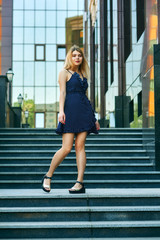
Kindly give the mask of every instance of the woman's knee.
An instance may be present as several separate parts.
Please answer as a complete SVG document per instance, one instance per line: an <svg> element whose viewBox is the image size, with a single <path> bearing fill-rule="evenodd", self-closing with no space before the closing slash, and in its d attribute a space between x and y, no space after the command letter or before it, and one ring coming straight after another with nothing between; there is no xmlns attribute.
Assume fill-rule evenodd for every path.
<svg viewBox="0 0 160 240"><path fill-rule="evenodd" d="M69 154L71 152L72 148L72 146L62 146L62 150L63 150L65 154Z"/></svg>
<svg viewBox="0 0 160 240"><path fill-rule="evenodd" d="M75 148L76 152L84 150L85 146L85 143L83 142L78 141L80 142L75 142Z"/></svg>

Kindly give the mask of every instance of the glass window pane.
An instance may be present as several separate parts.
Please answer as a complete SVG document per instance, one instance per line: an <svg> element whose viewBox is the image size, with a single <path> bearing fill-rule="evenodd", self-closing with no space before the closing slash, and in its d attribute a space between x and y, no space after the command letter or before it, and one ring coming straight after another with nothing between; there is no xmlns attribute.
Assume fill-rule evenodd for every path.
<svg viewBox="0 0 160 240"><path fill-rule="evenodd" d="M36 45L36 53L35 60L38 61L38 60L45 61L45 45Z"/></svg>
<svg viewBox="0 0 160 240"><path fill-rule="evenodd" d="M66 54L66 48L64 47L58 47L57 55L58 53L57 59L60 60L65 60Z"/></svg>
<svg viewBox="0 0 160 240"><path fill-rule="evenodd" d="M78 10L80 10L84 11L84 1L80 0L78 0Z"/></svg>
<svg viewBox="0 0 160 240"><path fill-rule="evenodd" d="M34 62L24 62L24 85L27 86L33 86L34 84Z"/></svg>
<svg viewBox="0 0 160 240"><path fill-rule="evenodd" d="M46 26L51 27L56 27L56 12L54 11L46 11Z"/></svg>
<svg viewBox="0 0 160 240"><path fill-rule="evenodd" d="M28 26L34 27L34 11L25 11L25 17L24 22L25 26L27 26L30 27Z"/></svg>
<svg viewBox="0 0 160 240"><path fill-rule="evenodd" d="M44 117L45 117L44 113L35 113L35 128L44 128L45 127L44 124Z"/></svg>
<svg viewBox="0 0 160 240"><path fill-rule="evenodd" d="M63 69L64 63L62 62L57 62L57 82L58 84L57 85L59 86L58 80L59 74L59 72Z"/></svg>
<svg viewBox="0 0 160 240"><path fill-rule="evenodd" d="M45 7L45 0L35 0L35 8L38 9L43 9L44 11Z"/></svg>
<svg viewBox="0 0 160 240"><path fill-rule="evenodd" d="M57 71L56 68L56 63L54 62L46 62L46 86L56 86L58 83L58 79L55 77L57 76L56 71Z"/></svg>
<svg viewBox="0 0 160 240"><path fill-rule="evenodd" d="M49 104L53 104L51 105L56 104L56 87L46 87L46 105ZM52 109L53 111L53 106L52 105ZM57 108L54 109L55 111L56 109Z"/></svg>
<svg viewBox="0 0 160 240"><path fill-rule="evenodd" d="M32 0L24 0L24 3L25 9L34 9L34 1Z"/></svg>
<svg viewBox="0 0 160 240"><path fill-rule="evenodd" d="M13 43L19 43L23 44L23 28L13 28Z"/></svg>
<svg viewBox="0 0 160 240"><path fill-rule="evenodd" d="M38 86L44 86L45 84L45 62L36 62L35 65L35 85Z"/></svg>
<svg viewBox="0 0 160 240"><path fill-rule="evenodd" d="M45 29L43 28L36 28L35 31L35 43L38 44L42 43L43 45L45 42Z"/></svg>
<svg viewBox="0 0 160 240"><path fill-rule="evenodd" d="M30 61L28 60L34 61L34 45L24 45L24 60L26 61Z"/></svg>
<svg viewBox="0 0 160 240"><path fill-rule="evenodd" d="M57 10L66 10L67 8L67 1L65 0L57 0Z"/></svg>
<svg viewBox="0 0 160 240"><path fill-rule="evenodd" d="M50 43L55 44L56 42L56 28L46 28L46 43Z"/></svg>
<svg viewBox="0 0 160 240"><path fill-rule="evenodd" d="M33 45L34 41L34 28L24 28L24 43L32 43Z"/></svg>
<svg viewBox="0 0 160 240"><path fill-rule="evenodd" d="M46 9L51 10L56 10L56 1L54 0L55 1L51 0L46 0Z"/></svg>
<svg viewBox="0 0 160 240"><path fill-rule="evenodd" d="M14 75L13 82L13 86L22 86L23 84L23 63L21 62L13 62L13 69Z"/></svg>
<svg viewBox="0 0 160 240"><path fill-rule="evenodd" d="M23 11L13 11L13 26L23 26Z"/></svg>
<svg viewBox="0 0 160 240"><path fill-rule="evenodd" d="M43 26L44 28L45 24L45 12L43 11L36 11L36 15L35 24L37 26Z"/></svg>
<svg viewBox="0 0 160 240"><path fill-rule="evenodd" d="M57 26L60 27L65 27L66 23L66 19L67 15L65 14L68 14L64 11L57 11Z"/></svg>
<svg viewBox="0 0 160 240"><path fill-rule="evenodd" d="M46 118L45 120L46 128L56 128L57 124L57 113L55 112L46 112L46 116L45 114ZM52 106L54 105L49 105Z"/></svg>
<svg viewBox="0 0 160 240"><path fill-rule="evenodd" d="M43 111L45 108L45 88L43 87L35 87L35 110L38 111Z"/></svg>
<svg viewBox="0 0 160 240"><path fill-rule="evenodd" d="M22 97L23 95L23 88L21 87L12 87L12 100L13 106L17 106L18 105L18 101L17 98L21 92Z"/></svg>
<svg viewBox="0 0 160 240"><path fill-rule="evenodd" d="M65 44L66 42L66 37L65 30L67 29L63 28L57 28L57 43L60 44Z"/></svg>
<svg viewBox="0 0 160 240"><path fill-rule="evenodd" d="M15 0L13 2L13 9L23 9L23 1Z"/></svg>
<svg viewBox="0 0 160 240"><path fill-rule="evenodd" d="M68 0L68 10L77 10L78 8L78 0ZM80 1L83 2L84 5L84 1Z"/></svg>
<svg viewBox="0 0 160 240"><path fill-rule="evenodd" d="M32 100L32 104L34 104L34 88L32 87L24 87L24 96L23 96L25 100L25 101L30 100Z"/></svg>
<svg viewBox="0 0 160 240"><path fill-rule="evenodd" d="M19 61L23 61L23 45L13 45L13 62L15 60Z"/></svg>
<svg viewBox="0 0 160 240"><path fill-rule="evenodd" d="M46 45L46 61L56 61L56 45Z"/></svg>
<svg viewBox="0 0 160 240"><path fill-rule="evenodd" d="M78 16L78 11L69 11L67 12L68 14L67 13L68 18Z"/></svg>

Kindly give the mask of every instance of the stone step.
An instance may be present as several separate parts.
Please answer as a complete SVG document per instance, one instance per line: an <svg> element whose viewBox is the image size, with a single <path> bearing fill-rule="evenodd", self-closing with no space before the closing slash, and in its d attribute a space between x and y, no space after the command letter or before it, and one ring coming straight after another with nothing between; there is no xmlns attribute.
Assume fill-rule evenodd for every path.
<svg viewBox="0 0 160 240"><path fill-rule="evenodd" d="M150 160L149 156L128 156L130 157L124 156L123 157L119 156L115 157L111 156L110 157L106 156L101 156L93 157L95 156L89 157L88 155L87 159L87 163L97 163L95 162L102 163L142 163L150 163ZM12 164L21 164L19 163L28 164L37 164L41 163L50 164L51 162L52 157L44 157L38 156L40 157L32 156L27 157L27 156L22 157L16 156L17 157L9 156L7 157L3 156L5 157L0 157L0 163L3 164L7 164L5 163ZM76 162L76 156L67 156L63 162L60 164L67 163L72 163Z"/></svg>
<svg viewBox="0 0 160 240"><path fill-rule="evenodd" d="M80 207L40 207L29 207L29 206L25 208L17 207L8 208L0 207L0 223L7 222L35 222L37 221L42 222L68 222L93 221L91 222L100 221L143 221L160 220L160 207L156 206L130 206L128 207L124 206L100 207L102 206L96 207L94 206L90 207L86 206Z"/></svg>
<svg viewBox="0 0 160 240"><path fill-rule="evenodd" d="M29 138L25 138L21 137L23 138L0 138L0 144L4 144L5 142L9 144L22 144L22 142L25 144L45 144L61 144L63 139L55 137L53 138L44 138L46 137L40 138L33 138L35 137ZM108 138L102 138L98 137L100 138L87 138L86 141L87 144L96 144L94 143L102 144L106 143L111 144L142 144L142 142L143 140L139 138ZM148 140L150 140L149 138ZM147 142L147 139L146 140Z"/></svg>
<svg viewBox="0 0 160 240"><path fill-rule="evenodd" d="M54 132L44 133L46 132L38 132L34 131L36 132L17 132L13 133L5 132L4 133L0 132L0 137L1 139L6 138L25 138L29 138L33 137L38 139L39 138L54 138L54 137L62 139L62 136L60 135L58 135ZM89 134L91 135L87 136L87 139L90 139L97 138L97 136L101 138L123 138L121 139L128 138L141 138L142 140L142 132L123 132L123 134L120 132L116 132L117 131L113 132L108 132L104 133L102 132L97 135L95 134Z"/></svg>
<svg viewBox="0 0 160 240"><path fill-rule="evenodd" d="M159 188L160 184L160 180L158 179L141 179L135 180L137 179L127 180L112 180L98 180L94 179L96 180L86 180L84 181L86 189L87 188ZM34 180L30 179L32 180L0 180L0 189L40 189L41 187L41 180ZM76 180L76 177L75 180L54 180L52 183L54 189L59 189L66 188L68 189L72 187Z"/></svg>
<svg viewBox="0 0 160 240"><path fill-rule="evenodd" d="M146 150L113 150L86 150L86 156L98 156L96 157L103 156L140 156L146 156ZM52 155L56 152L53 150L6 150L0 150L0 155L1 157L6 156L16 156L14 157L20 156L18 157L27 156L42 156L40 157L49 156L54 156ZM69 156L74 156L75 154L75 150L72 150L69 154Z"/></svg>
<svg viewBox="0 0 160 240"><path fill-rule="evenodd" d="M12 235L12 238L19 236L19 237L23 236L23 238L32 237L32 238L37 237L45 238L52 237L52 238L59 237L67 237L69 238L82 236L83 238L88 237L107 237L105 236L112 237L141 237L139 236L148 237L152 237L156 236L160 237L160 220L154 220L152 221L98 221L92 222L88 221L80 222L25 222L10 222L0 223L0 235L4 237L4 238L8 238Z"/></svg>
<svg viewBox="0 0 160 240"><path fill-rule="evenodd" d="M117 171L111 172L92 172L86 171L84 175L84 179L87 180L100 180L98 179L105 180L145 180L149 179L148 180L154 179L152 180L160 180L160 172L148 172L142 171L144 172L139 171L135 172L128 172L130 171L124 172L115 172ZM41 173L43 172L17 172L13 171L15 172L0 172L0 180L40 180L45 175ZM52 179L53 185L55 180L75 180L77 175L77 172L55 172Z"/></svg>
<svg viewBox="0 0 160 240"><path fill-rule="evenodd" d="M41 151L46 150L57 150L61 148L62 144L24 144L20 143L22 144L1 144L0 146L0 150L26 150L36 150L40 149ZM143 150L143 145L141 144L86 144L85 147L86 150ZM74 147L73 148L74 150Z"/></svg>
<svg viewBox="0 0 160 240"><path fill-rule="evenodd" d="M68 188L64 189L52 189L50 193L45 192L40 188L38 189L1 189L0 194L0 206L7 207L39 207L73 207L84 206L88 207L97 206L97 207L102 206L106 206L110 207L115 206L155 206L159 207L160 199L160 188L155 189L153 188L139 188L141 189L133 188L124 188L120 189L116 188L112 189L104 188L90 189L86 188L86 194L69 194ZM72 186L70 184L69 188Z"/></svg>

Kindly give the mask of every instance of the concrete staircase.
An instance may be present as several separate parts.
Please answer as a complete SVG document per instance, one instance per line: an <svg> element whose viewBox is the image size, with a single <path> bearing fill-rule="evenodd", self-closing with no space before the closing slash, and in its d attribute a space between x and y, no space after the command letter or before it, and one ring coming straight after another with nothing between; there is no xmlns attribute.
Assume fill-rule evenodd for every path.
<svg viewBox="0 0 160 240"><path fill-rule="evenodd" d="M87 164L84 182L87 189L86 194L81 194L77 196L70 195L67 189L73 186L77 176L75 153L74 149L57 169L53 177L52 184L52 190L49 194L41 191L41 178L47 171L53 155L61 147L61 137L55 134L54 130L48 129L0 129L0 166L1 170L0 175L0 239L62 239L91 239L96 239L100 238L107 239L134 237L144 238L160 237L160 172L154 172L154 162L150 160L145 149L143 148L142 129L101 129L99 135L90 135L87 139L86 144ZM152 140L152 133L150 137Z"/></svg>

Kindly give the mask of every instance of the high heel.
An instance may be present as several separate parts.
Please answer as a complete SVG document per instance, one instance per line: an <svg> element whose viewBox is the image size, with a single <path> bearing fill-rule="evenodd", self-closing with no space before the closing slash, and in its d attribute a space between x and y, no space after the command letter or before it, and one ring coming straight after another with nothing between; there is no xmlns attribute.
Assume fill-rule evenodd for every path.
<svg viewBox="0 0 160 240"><path fill-rule="evenodd" d="M83 183L79 181L76 181L76 183L78 183L82 185L82 188L78 189L77 189L73 187L70 189L69 188L69 193L74 194L85 193L85 188ZM73 189L73 190L72 191L72 189Z"/></svg>
<svg viewBox="0 0 160 240"><path fill-rule="evenodd" d="M52 179L52 177L48 177L47 175L44 175L42 179L42 189L46 192L50 192L51 190L52 189L48 190L45 188L50 188L51 184L49 185L44 184L44 179Z"/></svg>

